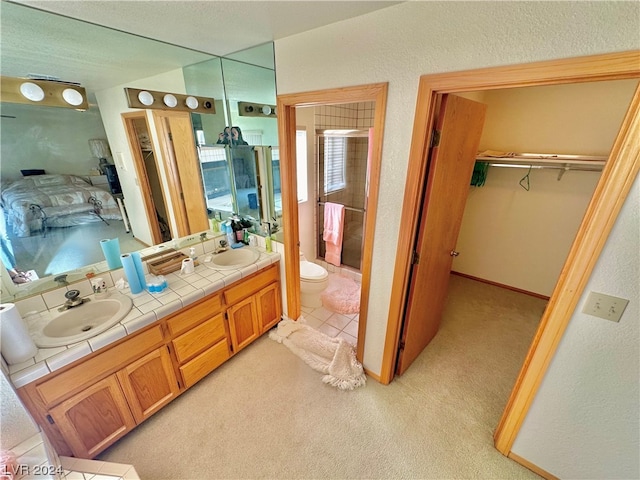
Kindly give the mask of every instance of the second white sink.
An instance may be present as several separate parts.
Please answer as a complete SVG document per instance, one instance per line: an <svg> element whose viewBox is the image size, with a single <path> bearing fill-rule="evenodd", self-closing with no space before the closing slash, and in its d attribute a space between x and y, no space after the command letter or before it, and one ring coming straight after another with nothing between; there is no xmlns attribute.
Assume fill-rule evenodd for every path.
<svg viewBox="0 0 640 480"><path fill-rule="evenodd" d="M211 261L203 263L209 268L221 270L242 268L243 267L255 263L258 259L260 255L259 251L249 247L244 247L237 249L231 249L221 253L212 255Z"/></svg>
<svg viewBox="0 0 640 480"><path fill-rule="evenodd" d="M69 309L58 315L47 323L33 335L34 341L38 347L54 347L68 345L93 337L107 330L123 319L131 310L133 303L130 297L115 293L105 298L93 299L83 304Z"/></svg>

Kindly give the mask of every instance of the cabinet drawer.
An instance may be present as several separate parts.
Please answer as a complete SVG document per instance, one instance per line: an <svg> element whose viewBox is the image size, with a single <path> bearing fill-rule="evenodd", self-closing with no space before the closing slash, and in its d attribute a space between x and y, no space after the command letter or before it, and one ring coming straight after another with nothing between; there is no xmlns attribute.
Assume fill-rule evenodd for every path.
<svg viewBox="0 0 640 480"><path fill-rule="evenodd" d="M239 285L231 287L224 292L226 305L232 305L242 299L258 291L269 284L278 280L279 273L276 265L273 265L255 276L246 280L241 281Z"/></svg>
<svg viewBox="0 0 640 480"><path fill-rule="evenodd" d="M180 367L181 374L186 388L191 387L201 379L220 365L230 357L227 340L223 339L215 345L202 353L184 365Z"/></svg>
<svg viewBox="0 0 640 480"><path fill-rule="evenodd" d="M153 348L163 343L163 335L160 326L156 326L127 340L100 354L85 360L80 360L82 363L40 384L36 388L44 401L49 406L64 398L78 392L104 375L132 362Z"/></svg>
<svg viewBox="0 0 640 480"><path fill-rule="evenodd" d="M167 327L172 337L183 332L222 311L221 297L218 294L190 308L186 311L178 314L167 320Z"/></svg>
<svg viewBox="0 0 640 480"><path fill-rule="evenodd" d="M226 333L222 314L219 314L211 319L206 321L173 340L173 344L178 362L181 364L190 358L223 338L226 340Z"/></svg>

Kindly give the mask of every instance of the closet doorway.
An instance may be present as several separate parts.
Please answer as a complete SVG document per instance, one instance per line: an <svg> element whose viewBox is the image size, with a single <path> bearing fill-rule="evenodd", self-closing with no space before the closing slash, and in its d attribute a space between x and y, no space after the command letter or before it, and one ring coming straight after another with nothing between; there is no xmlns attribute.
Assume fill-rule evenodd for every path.
<svg viewBox="0 0 640 480"><path fill-rule="evenodd" d="M622 53L538 63L520 66L500 67L449 74L422 76L420 83L403 209L413 219L412 228L402 233L399 241L386 342L383 362L382 381L387 384L393 377L401 324L408 293L414 239L418 230L421 192L428 177L427 164L430 139L434 123L436 101L443 94L542 85L547 85L636 78L640 76L638 52ZM505 455L509 455L511 447L547 367L579 299L588 278L640 167L640 146L634 139L640 135L640 91L636 89L635 94L615 141L606 165L550 300L495 435L495 447Z"/></svg>

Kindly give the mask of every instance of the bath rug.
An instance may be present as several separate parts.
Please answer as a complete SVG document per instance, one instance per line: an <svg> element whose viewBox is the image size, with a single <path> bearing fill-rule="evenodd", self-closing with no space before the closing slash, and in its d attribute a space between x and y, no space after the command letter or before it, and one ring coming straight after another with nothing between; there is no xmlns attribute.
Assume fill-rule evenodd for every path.
<svg viewBox="0 0 640 480"><path fill-rule="evenodd" d="M366 382L366 377L364 373L362 364L357 361L354 347L342 338L333 338L305 324L302 316L298 323L286 317L279 322L277 328L270 330L269 337L273 340L286 346L296 355L302 359L305 363L315 370L325 374L322 378L323 382L343 390L352 390L360 386L364 386Z"/></svg>
<svg viewBox="0 0 640 480"><path fill-rule="evenodd" d="M360 296L361 292L360 285L350 278L339 275L330 275L328 285L326 289L320 295L323 306L329 310L337 313L346 314L350 314L359 313L360 301Z"/></svg>

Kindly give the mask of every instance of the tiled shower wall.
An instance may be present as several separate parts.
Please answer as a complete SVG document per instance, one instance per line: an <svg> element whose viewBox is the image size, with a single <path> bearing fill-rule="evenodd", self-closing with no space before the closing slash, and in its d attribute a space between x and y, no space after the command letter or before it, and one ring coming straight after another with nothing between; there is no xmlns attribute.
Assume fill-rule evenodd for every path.
<svg viewBox="0 0 640 480"><path fill-rule="evenodd" d="M368 139L352 137L348 139L347 148L348 155L347 159L346 174L347 187L343 190L332 194L331 201L355 208L364 208L365 203L368 148ZM375 106L375 102L362 102L350 104L321 106L315 108L315 129L353 129L366 130L373 126ZM359 235L361 242L362 226L364 217L363 213L345 210L345 237L353 234ZM318 165L316 163L316 177L320 182ZM316 225L318 212L316 208ZM317 143L314 150L318 151ZM314 141L318 139L314 136ZM318 197L316 189L316 198ZM321 234L321 225L319 229Z"/></svg>

